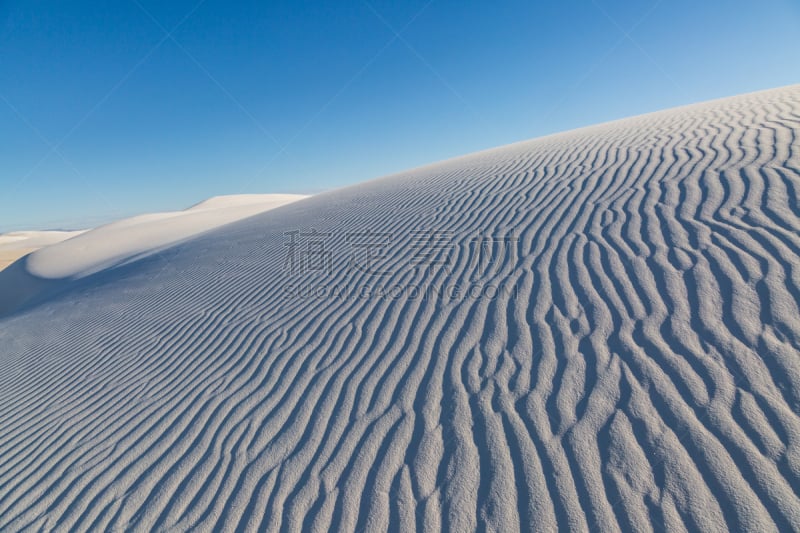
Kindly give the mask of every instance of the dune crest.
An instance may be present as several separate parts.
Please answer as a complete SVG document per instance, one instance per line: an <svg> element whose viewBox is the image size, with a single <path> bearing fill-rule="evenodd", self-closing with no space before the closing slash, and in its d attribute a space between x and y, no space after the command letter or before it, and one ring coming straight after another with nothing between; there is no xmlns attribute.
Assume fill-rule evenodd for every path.
<svg viewBox="0 0 800 533"><path fill-rule="evenodd" d="M226 531L539 530L800 531L800 85L645 115L491 150L308 198L193 237L160 253L84 281L0 322L0 529Z"/></svg>
<svg viewBox="0 0 800 533"><path fill-rule="evenodd" d="M83 231L18 231L2 234L0 234L0 272L20 258L33 252L43 247L57 243L78 235Z"/></svg>
<svg viewBox="0 0 800 533"><path fill-rule="evenodd" d="M282 194L250 194L214 197L183 211L146 214L113 222L88 231L72 232L23 232L0 237L0 251L3 245L3 237L7 238L9 249L30 243L30 255L0 274L0 314L11 312L21 305L45 296L49 292L62 288L64 284L158 253L171 246L202 233L304 198L304 195Z"/></svg>

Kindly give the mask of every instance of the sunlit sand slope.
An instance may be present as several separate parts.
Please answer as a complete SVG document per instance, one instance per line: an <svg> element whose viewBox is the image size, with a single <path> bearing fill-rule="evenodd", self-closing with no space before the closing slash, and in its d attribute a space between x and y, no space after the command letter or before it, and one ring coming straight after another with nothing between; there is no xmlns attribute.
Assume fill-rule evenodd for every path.
<svg viewBox="0 0 800 533"><path fill-rule="evenodd" d="M0 234L0 271L16 261L16 260L37 250L43 247L55 244L62 241L78 235L82 233L81 231L21 231L2 234Z"/></svg>
<svg viewBox="0 0 800 533"><path fill-rule="evenodd" d="M0 274L0 315L7 314L60 290L67 281L79 279L141 259L200 234L300 199L306 196L285 194L216 196L183 211L152 213L119 220L85 232L24 232L0 236L0 269L10 267ZM1 264L5 257L10 265Z"/></svg>

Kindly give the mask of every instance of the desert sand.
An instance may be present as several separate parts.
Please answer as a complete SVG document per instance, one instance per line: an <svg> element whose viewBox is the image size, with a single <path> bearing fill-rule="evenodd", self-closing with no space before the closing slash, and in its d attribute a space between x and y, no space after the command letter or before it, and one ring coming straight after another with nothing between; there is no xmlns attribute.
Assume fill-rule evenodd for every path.
<svg viewBox="0 0 800 533"><path fill-rule="evenodd" d="M58 289L8 309L0 319L0 530L329 531L491 530L800 531L800 86L793 86L639 116L490 150L302 199L175 242L164 218L130 237L124 225L104 229L106 244L119 234L148 246L82 256L69 246L92 241L92 232L30 255L30 275L57 280Z"/></svg>
<svg viewBox="0 0 800 533"><path fill-rule="evenodd" d="M25 232L0 236L0 255L3 251L3 238L7 238L8 257L14 261L27 255L24 259L0 275L0 314L6 313L27 302L41 298L72 281L158 253L163 249L202 233L301 199L306 196L289 194L250 194L214 197L183 211L153 213L124 219L87 231L67 233L61 232Z"/></svg>
<svg viewBox="0 0 800 533"><path fill-rule="evenodd" d="M36 248L18 248L13 250L0 250L0 272L20 258L25 256L38 249Z"/></svg>
<svg viewBox="0 0 800 533"><path fill-rule="evenodd" d="M57 243L78 235L83 231L22 231L16 232L0 234L0 271L1 271L19 259L43 247Z"/></svg>

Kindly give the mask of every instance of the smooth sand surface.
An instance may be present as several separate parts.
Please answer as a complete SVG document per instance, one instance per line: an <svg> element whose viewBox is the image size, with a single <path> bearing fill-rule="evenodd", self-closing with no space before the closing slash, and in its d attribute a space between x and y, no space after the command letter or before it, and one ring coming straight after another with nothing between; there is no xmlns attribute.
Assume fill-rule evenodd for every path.
<svg viewBox="0 0 800 533"><path fill-rule="evenodd" d="M0 272L4 269L20 258L38 249L36 248L19 248L12 250L0 250Z"/></svg>
<svg viewBox="0 0 800 533"><path fill-rule="evenodd" d="M58 243L81 234L83 231L21 231L3 234L0 234L0 272L19 259L43 247Z"/></svg>
<svg viewBox="0 0 800 533"><path fill-rule="evenodd" d="M146 214L121 220L84 232L21 232L0 236L0 253L7 247L9 260L24 257L22 246L37 246L33 249L29 249L24 264L0 273L0 314L8 313L26 303L43 297L43 292L53 293L67 283L159 253L185 240L203 233L301 199L306 196L286 194L252 194L214 197L183 211Z"/></svg>
<svg viewBox="0 0 800 533"><path fill-rule="evenodd" d="M521 531L799 531L800 517L800 85L636 117L491 150L303 199L203 233L155 253L72 280L0 319L0 531L83 531ZM42 272L83 272L95 269L66 252L40 257Z"/></svg>
<svg viewBox="0 0 800 533"><path fill-rule="evenodd" d="M131 260L143 257L196 235L301 199L306 196L285 194L269 194L265 195L233 195L212 198L183 211L148 214L120 220L92 230L70 240L47 247L32 255L29 260L29 270L36 276L48 279L84 277L109 267L123 264Z"/></svg>

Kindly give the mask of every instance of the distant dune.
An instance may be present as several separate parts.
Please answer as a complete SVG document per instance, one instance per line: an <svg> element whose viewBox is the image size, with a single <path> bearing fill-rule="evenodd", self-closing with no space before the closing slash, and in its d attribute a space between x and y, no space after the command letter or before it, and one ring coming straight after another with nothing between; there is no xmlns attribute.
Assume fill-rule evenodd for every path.
<svg viewBox="0 0 800 533"><path fill-rule="evenodd" d="M0 236L0 254L4 253L3 238L8 239L8 257L13 261L30 253L24 260L0 275L0 314L7 313L26 303L58 290L69 282L158 253L162 249L207 231L301 199L306 196L287 194L251 194L214 197L183 211L147 214L120 220L86 232L26 232Z"/></svg>
<svg viewBox="0 0 800 533"><path fill-rule="evenodd" d="M0 272L18 259L35 251L43 247L60 242L80 234L80 231L24 231L0 234Z"/></svg>
<svg viewBox="0 0 800 533"><path fill-rule="evenodd" d="M190 237L159 241L156 252L139 253L138 232L109 226L42 250L28 259L30 271L61 279L58 289L10 309L0 321L0 530L319 531L449 530L710 531L800 531L800 85L640 116L491 150L303 199ZM101 237L104 243L126 234L122 253L81 256L77 243ZM140 223L168 227L172 219L155 217Z"/></svg>

